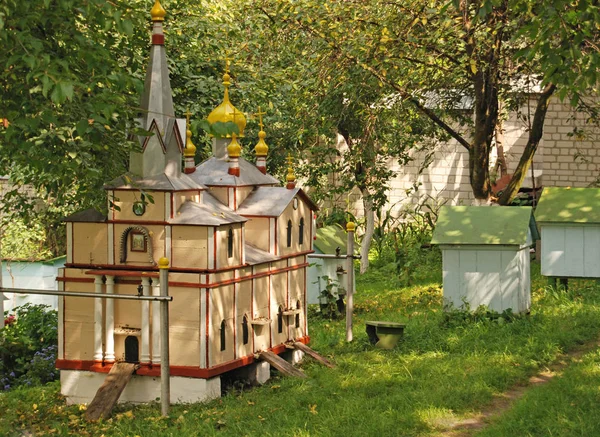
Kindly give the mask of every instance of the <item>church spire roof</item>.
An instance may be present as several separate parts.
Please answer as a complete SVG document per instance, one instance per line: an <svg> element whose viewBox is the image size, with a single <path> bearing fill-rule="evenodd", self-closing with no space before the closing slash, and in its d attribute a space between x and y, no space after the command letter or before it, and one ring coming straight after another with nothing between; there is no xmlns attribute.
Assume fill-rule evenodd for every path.
<svg viewBox="0 0 600 437"><path fill-rule="evenodd" d="M152 132L153 136L144 136L139 138L142 149L142 153L132 151L130 161L130 172L144 178L152 177L164 173L172 177L179 177L181 173L181 164L185 138L185 121L176 119L164 41L163 24L166 12L158 0L156 0L151 11L152 29L150 56L140 106L140 114L139 125L142 129Z"/></svg>

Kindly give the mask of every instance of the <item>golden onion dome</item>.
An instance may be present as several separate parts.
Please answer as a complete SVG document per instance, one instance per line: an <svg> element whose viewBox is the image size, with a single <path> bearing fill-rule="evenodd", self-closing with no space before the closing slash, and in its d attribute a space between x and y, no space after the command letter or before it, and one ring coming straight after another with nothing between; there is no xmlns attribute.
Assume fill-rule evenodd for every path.
<svg viewBox="0 0 600 437"><path fill-rule="evenodd" d="M188 129L186 132L186 142L185 146L184 155L186 157L194 157L197 149L196 148L191 139L192 134L191 130Z"/></svg>
<svg viewBox="0 0 600 437"><path fill-rule="evenodd" d="M237 140L237 134L233 133L232 135L232 139L230 143L227 147L227 151L230 158L238 158L241 154L241 147L238 141Z"/></svg>
<svg viewBox="0 0 600 437"><path fill-rule="evenodd" d="M228 122L233 122L237 125L239 130L238 137L243 137L244 130L246 126L246 118L243 113L233 106L229 99L229 86L231 85L230 78L228 71L229 66L227 65L227 69L223 77L223 84L225 88L223 101L209 115L207 119L210 124L213 124L217 122L227 123ZM231 135L227 135L229 138Z"/></svg>
<svg viewBox="0 0 600 437"><path fill-rule="evenodd" d="M266 132L262 130L258 132L259 140L254 149L256 155L259 156L267 156L269 150L268 146L264 140L266 136Z"/></svg>
<svg viewBox="0 0 600 437"><path fill-rule="evenodd" d="M152 21L164 21L164 18L166 14L165 10L160 3L159 0L156 0L151 12Z"/></svg>

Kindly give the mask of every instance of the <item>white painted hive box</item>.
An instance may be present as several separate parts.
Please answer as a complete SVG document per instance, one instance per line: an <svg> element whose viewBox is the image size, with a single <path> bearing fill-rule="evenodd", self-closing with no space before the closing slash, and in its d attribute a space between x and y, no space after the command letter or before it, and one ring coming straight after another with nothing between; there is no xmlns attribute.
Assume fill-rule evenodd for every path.
<svg viewBox="0 0 600 437"><path fill-rule="evenodd" d="M529 249L532 243L530 228L531 207L452 206L443 206L441 210L433 235L432 243L440 246L443 258L443 282L444 304L447 308L468 308L474 310L483 305L496 312L502 312L510 308L515 313L529 312L531 302L530 287L530 258Z"/></svg>
<svg viewBox="0 0 600 437"><path fill-rule="evenodd" d="M545 187L535 213L536 220L541 232L541 275L552 277L563 277L600 278L600 188L571 188Z"/></svg>

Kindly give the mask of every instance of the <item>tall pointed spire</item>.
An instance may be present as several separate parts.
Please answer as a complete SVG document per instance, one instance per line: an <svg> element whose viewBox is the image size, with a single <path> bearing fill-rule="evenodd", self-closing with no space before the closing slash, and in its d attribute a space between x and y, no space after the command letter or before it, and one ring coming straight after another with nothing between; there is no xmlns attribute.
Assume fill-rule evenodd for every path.
<svg viewBox="0 0 600 437"><path fill-rule="evenodd" d="M184 148L183 128L183 120L177 121L175 115L172 92L164 43L163 23L166 13L159 0L155 0L151 13L152 25L152 31L150 55L140 107L140 127L152 133L150 137L140 137L142 152L132 152L130 160L130 171L144 178L158 175L163 173L173 177L179 177L181 173L182 152ZM178 123L182 124L182 130L179 129Z"/></svg>

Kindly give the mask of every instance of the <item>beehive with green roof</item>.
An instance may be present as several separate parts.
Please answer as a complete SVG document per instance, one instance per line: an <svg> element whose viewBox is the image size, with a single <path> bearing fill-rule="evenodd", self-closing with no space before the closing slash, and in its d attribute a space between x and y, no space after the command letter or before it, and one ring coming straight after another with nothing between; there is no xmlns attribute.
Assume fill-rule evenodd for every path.
<svg viewBox="0 0 600 437"><path fill-rule="evenodd" d="M541 232L541 271L543 275L558 278L578 277L593 278L600 278L600 188L545 187L535 212L535 216Z"/></svg>
<svg viewBox="0 0 600 437"><path fill-rule="evenodd" d="M468 306L472 311L482 305L500 313L510 308L515 314L530 311L530 264L529 249L532 243L530 227L532 207L449 206L443 206L440 212L433 235L432 244L439 245L443 256L443 285L444 301L447 306L459 308Z"/></svg>

